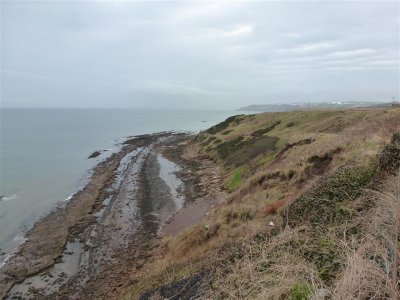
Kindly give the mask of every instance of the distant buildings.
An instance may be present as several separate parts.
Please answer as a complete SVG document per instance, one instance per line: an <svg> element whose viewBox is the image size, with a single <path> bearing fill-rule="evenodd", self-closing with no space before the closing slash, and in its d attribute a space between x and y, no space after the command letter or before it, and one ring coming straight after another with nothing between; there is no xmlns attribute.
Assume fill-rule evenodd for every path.
<svg viewBox="0 0 400 300"><path fill-rule="evenodd" d="M398 102L393 102L392 104L392 108L400 108L400 103Z"/></svg>

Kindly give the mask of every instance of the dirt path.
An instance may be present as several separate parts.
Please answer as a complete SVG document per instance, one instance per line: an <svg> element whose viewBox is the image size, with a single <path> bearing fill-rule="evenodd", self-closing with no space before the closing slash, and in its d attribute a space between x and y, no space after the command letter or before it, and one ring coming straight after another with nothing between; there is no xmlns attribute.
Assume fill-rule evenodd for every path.
<svg viewBox="0 0 400 300"><path fill-rule="evenodd" d="M227 196L223 193L218 193L220 194L208 195L196 199L196 200L186 205L173 216L161 229L159 234L162 236L176 236L182 232L187 228L193 225L198 223L205 218L210 210L219 204L224 202Z"/></svg>

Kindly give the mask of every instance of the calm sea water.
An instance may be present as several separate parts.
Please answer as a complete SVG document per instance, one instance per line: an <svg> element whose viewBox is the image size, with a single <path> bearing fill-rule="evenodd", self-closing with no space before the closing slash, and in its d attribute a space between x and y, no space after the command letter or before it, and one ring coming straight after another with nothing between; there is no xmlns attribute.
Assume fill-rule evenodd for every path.
<svg viewBox="0 0 400 300"><path fill-rule="evenodd" d="M0 160L0 213L0 251L10 252L23 240L24 234L37 220L45 215L54 207L66 201L73 193L83 187L90 174L89 170L100 160L117 149L116 144L124 140L127 136L171 130L196 132L211 126L239 112L227 111L168 111L69 109L1 109ZM94 150L111 149L96 159L86 159ZM6 257L0 255L0 262Z"/></svg>

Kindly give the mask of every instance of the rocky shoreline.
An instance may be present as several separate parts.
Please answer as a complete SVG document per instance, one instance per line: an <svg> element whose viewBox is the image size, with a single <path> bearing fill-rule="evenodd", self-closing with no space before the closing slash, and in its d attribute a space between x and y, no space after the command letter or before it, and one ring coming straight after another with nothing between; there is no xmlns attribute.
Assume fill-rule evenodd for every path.
<svg viewBox="0 0 400 300"><path fill-rule="evenodd" d="M185 157L184 150L190 138L188 134L167 133L138 136L127 140L121 150L102 162L95 168L91 179L85 188L76 194L64 208L58 208L41 220L27 233L26 241L0 271L0 299L106 299L115 298L124 287L134 284L136 272L145 266L147 261L158 255L160 240L160 233L165 222L175 224L174 233L197 221L200 216L185 218L190 220L182 223L182 216L177 219L181 222L177 223L173 217L179 209L189 203L198 203L207 193L201 183L200 169L204 169L201 162L193 157ZM204 213L212 207L210 205L203 208ZM211 172L205 168L205 173Z"/></svg>

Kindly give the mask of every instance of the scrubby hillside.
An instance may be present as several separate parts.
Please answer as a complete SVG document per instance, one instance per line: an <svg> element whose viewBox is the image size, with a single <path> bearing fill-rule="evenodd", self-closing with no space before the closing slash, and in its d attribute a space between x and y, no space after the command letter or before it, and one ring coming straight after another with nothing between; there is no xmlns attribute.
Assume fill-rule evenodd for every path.
<svg viewBox="0 0 400 300"><path fill-rule="evenodd" d="M127 294L125 298L159 299L189 299L193 297L208 299L397 299L399 295L399 282L400 148L400 109L293 112L235 116L195 136L187 151L219 164L223 180L221 184L228 193L226 201L213 209L205 220L176 237L165 239L165 251L153 264L151 270L144 272Z"/></svg>

